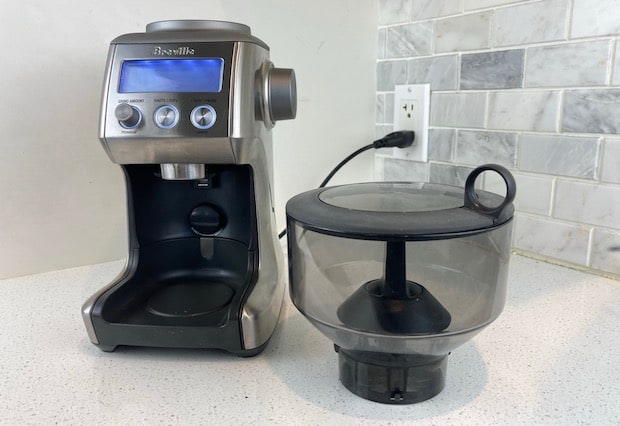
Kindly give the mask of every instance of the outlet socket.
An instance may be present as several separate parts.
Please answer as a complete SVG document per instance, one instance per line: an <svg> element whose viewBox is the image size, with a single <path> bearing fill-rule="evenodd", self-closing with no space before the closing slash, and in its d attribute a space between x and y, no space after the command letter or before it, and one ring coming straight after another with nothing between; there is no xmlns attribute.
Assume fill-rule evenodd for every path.
<svg viewBox="0 0 620 426"><path fill-rule="evenodd" d="M430 109L430 84L413 84L411 85L396 85L394 99L394 131L403 130L411 130L415 132L415 139L412 146L404 149L394 148L393 157L422 162L427 162L428 158L428 133Z"/></svg>

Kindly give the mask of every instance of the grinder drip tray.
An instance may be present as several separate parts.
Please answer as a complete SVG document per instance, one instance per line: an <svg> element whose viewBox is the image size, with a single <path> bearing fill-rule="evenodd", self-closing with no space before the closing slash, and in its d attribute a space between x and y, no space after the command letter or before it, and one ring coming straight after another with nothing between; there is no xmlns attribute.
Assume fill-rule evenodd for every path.
<svg viewBox="0 0 620 426"><path fill-rule="evenodd" d="M196 280L192 281L182 281L165 286L150 296L146 303L146 310L152 314L164 317L177 318L189 318L203 316L215 313L226 308L230 303L236 291L230 286L222 282L211 282L207 283Z"/></svg>
<svg viewBox="0 0 620 426"><path fill-rule="evenodd" d="M233 312L239 307L243 294L243 290L249 287L254 277L251 266L254 261L254 254L243 244L233 240L213 240L213 252L205 258L202 253L200 240L196 238L188 238L160 242L141 248L140 262L130 274L113 290L109 292L103 306L102 318L109 323L154 326L200 326L219 327L226 323Z"/></svg>

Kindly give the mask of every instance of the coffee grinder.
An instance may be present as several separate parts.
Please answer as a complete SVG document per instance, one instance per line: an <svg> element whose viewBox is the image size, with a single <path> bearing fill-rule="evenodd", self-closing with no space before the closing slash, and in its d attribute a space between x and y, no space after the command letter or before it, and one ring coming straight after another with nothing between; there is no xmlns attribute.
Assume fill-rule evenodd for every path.
<svg viewBox="0 0 620 426"><path fill-rule="evenodd" d="M129 238L129 252L126 267L114 281L87 300L81 311L90 340L103 351L113 351L118 345L220 349L243 356L252 356L263 350L274 330L280 313L285 287L282 253L275 226L272 192L272 128L276 121L295 118L296 112L296 90L294 70L274 67L270 61L268 45L251 35L249 26L231 22L186 20L157 22L147 25L146 32L123 35L112 41L108 57L100 121L100 139L111 160L120 165L124 173L127 191Z"/></svg>

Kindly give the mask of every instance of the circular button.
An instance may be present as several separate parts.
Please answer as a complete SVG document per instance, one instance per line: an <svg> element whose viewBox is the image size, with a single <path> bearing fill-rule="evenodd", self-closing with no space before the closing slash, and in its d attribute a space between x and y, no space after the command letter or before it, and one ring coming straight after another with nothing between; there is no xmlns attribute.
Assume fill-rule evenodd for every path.
<svg viewBox="0 0 620 426"><path fill-rule="evenodd" d="M178 111L175 106L169 105L163 105L158 108L154 113L154 120L156 125L160 128L165 129L169 129L174 127L178 123L179 117Z"/></svg>
<svg viewBox="0 0 620 426"><path fill-rule="evenodd" d="M115 116L119 122L122 127L128 129L132 129L138 127L142 120L142 113L138 108L133 106L126 103L118 104L115 110Z"/></svg>
<svg viewBox="0 0 620 426"><path fill-rule="evenodd" d="M216 113L213 107L209 105L201 105L196 107L191 111L190 118L191 123L198 129L202 130L207 129L211 127L215 124L216 118Z"/></svg>

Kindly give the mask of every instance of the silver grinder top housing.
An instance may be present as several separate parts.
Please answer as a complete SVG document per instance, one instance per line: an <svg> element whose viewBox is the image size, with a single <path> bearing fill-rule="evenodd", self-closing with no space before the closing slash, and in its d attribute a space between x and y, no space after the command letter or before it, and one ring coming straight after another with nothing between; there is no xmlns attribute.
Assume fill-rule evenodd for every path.
<svg viewBox="0 0 620 426"><path fill-rule="evenodd" d="M112 161L119 164L161 164L162 178L167 179L199 179L204 177L204 164L256 164L256 149L252 147L258 139L264 144L266 167L271 170L271 130L276 121L295 118L296 112L296 86L294 70L275 68L269 59L269 48L265 43L252 35L248 26L236 23L219 21L183 20L154 22L148 25L145 33L124 34L113 40L110 47L102 99L99 137ZM164 60L214 58L223 59L220 91L215 93L161 92L120 93L119 84L124 62L134 60ZM209 122L204 125L196 122L206 118Z"/></svg>

